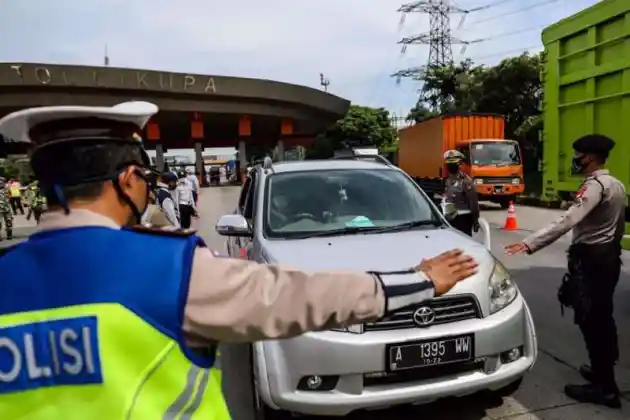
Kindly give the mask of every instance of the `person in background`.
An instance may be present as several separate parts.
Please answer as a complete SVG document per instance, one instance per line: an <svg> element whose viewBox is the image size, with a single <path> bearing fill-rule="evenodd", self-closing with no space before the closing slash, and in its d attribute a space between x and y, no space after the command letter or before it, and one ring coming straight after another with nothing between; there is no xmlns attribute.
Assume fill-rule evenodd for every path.
<svg viewBox="0 0 630 420"><path fill-rule="evenodd" d="M17 215L19 210L21 215L25 215L22 200L22 194L21 185L18 180L10 180L8 185L10 196L10 202L14 215Z"/></svg>
<svg viewBox="0 0 630 420"><path fill-rule="evenodd" d="M188 167L186 170L187 174L186 179L190 181L192 188L192 192L193 200L196 206L198 203L199 194L200 190L200 186L198 177L195 173L195 172L194 168Z"/></svg>
<svg viewBox="0 0 630 420"><path fill-rule="evenodd" d="M606 161L615 144L613 140L603 135L594 134L581 137L574 142L573 172L584 176L584 181L576 194L574 203L556 222L528 236L521 242L506 246L505 250L508 255L523 253L532 254L551 244L572 229L572 241L568 251L568 270L557 296L561 305L573 308L575 321L583 335L591 364L580 367L581 376L589 383L582 385L565 385L565 394L579 402L588 402L616 408L621 408L620 392L615 379L614 367L619 357L619 353L616 324L613 315L613 295L620 276L621 260L621 243L625 229L626 192L624 185L604 168Z"/></svg>
<svg viewBox="0 0 630 420"><path fill-rule="evenodd" d="M0 177L0 241L3 239L1 233L3 221L5 226L6 238L9 240L13 239L13 214L10 202L10 195L8 186L4 177Z"/></svg>
<svg viewBox="0 0 630 420"><path fill-rule="evenodd" d="M447 202L455 204L457 211L457 216L450 222L453 227L470 236L479 230L479 223L480 211L478 201L478 195L471 177L464 173L461 169L461 165L465 158L463 154L456 150L449 150L444 155L445 162L448 172L448 177L445 184L445 197Z"/></svg>
<svg viewBox="0 0 630 420"><path fill-rule="evenodd" d="M25 195L29 208L26 218L28 221L33 216L37 224L39 224L42 215L46 209L46 201L45 197L42 193L37 180L33 180L26 188Z"/></svg>
<svg viewBox="0 0 630 420"><path fill-rule="evenodd" d="M181 228L185 229L189 229L192 222L192 217L197 217L197 211L193 193L194 191L194 187L188 176L183 176L178 181L178 182L175 194L176 202L178 207L180 224Z"/></svg>
<svg viewBox="0 0 630 420"><path fill-rule="evenodd" d="M177 174L171 172L165 172L157 183L157 187L155 192L156 202L156 209L151 218L151 226L161 228L179 229L181 227L178 215L177 202L175 197L178 180Z"/></svg>

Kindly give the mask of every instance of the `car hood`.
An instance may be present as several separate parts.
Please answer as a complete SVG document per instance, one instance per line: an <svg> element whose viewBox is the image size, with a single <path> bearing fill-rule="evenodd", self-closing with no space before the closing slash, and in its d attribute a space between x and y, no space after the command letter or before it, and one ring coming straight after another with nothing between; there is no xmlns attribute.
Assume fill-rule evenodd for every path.
<svg viewBox="0 0 630 420"><path fill-rule="evenodd" d="M387 272L407 269L420 263L422 259L427 259L454 248L459 248L476 259L479 264L479 269L476 275L458 284L449 294L460 293L471 293L476 294L483 308L488 292L488 280L494 268L495 260L491 254L482 244L459 232L449 228L430 230L414 230L402 232L374 234L364 234L293 240L279 240L267 241L264 245L263 256L267 262L288 265L307 271L330 270L349 270ZM409 282L412 275L387 275L382 278L388 284L399 284Z"/></svg>

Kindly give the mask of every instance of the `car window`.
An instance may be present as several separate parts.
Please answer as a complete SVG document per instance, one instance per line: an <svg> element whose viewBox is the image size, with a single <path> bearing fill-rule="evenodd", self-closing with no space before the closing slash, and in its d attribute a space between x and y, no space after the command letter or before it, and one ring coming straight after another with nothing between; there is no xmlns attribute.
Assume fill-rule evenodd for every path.
<svg viewBox="0 0 630 420"><path fill-rule="evenodd" d="M257 175L255 171L252 171L250 176L248 180L250 184L245 200L243 212L243 216L248 220L253 221L253 217L255 205L256 190L257 180Z"/></svg>
<svg viewBox="0 0 630 420"><path fill-rule="evenodd" d="M425 197L411 180L398 170L392 169L346 169L338 170L278 173L266 177L263 221L266 234L271 237L288 237L295 235L338 230L347 227L352 228L356 227L375 228L394 226L412 222L437 222L439 218Z"/></svg>
<svg viewBox="0 0 630 420"><path fill-rule="evenodd" d="M248 174L246 180L241 190L238 203L238 207L241 214L245 213L244 212L246 199L251 186L251 178Z"/></svg>

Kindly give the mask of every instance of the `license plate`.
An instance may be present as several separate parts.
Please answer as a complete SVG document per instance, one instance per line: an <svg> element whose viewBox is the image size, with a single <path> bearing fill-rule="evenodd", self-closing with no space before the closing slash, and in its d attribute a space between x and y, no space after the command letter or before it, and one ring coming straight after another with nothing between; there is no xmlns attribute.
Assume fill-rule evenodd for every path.
<svg viewBox="0 0 630 420"><path fill-rule="evenodd" d="M464 362L472 360L474 355L474 334L457 336L440 338L440 339L388 345L387 350L387 366L389 371L398 371L408 369L430 366L442 365L460 362Z"/></svg>
<svg viewBox="0 0 630 420"><path fill-rule="evenodd" d="M501 193L502 191L502 186L495 186L494 188L494 192L497 193Z"/></svg>

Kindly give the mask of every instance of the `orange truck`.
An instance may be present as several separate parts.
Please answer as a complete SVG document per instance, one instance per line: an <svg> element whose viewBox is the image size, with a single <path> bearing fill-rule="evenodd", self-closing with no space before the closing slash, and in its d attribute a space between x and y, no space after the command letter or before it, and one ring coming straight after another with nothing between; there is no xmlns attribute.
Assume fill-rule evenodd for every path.
<svg viewBox="0 0 630 420"><path fill-rule="evenodd" d="M474 180L480 199L495 202L506 208L515 197L524 192L523 170L520 150L518 142L504 138L504 128L505 122L502 116L491 114L457 114L439 116L400 130L398 145L398 166L413 178L431 196L441 195L444 190L444 180L448 176L442 155L448 150L453 149L459 150L466 158L463 168Z"/></svg>

